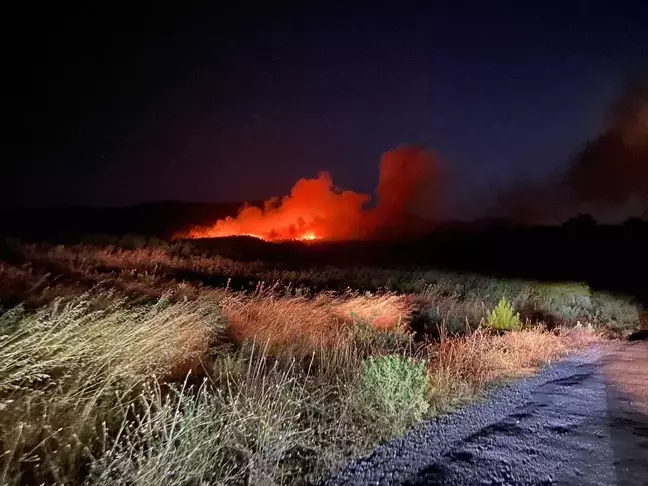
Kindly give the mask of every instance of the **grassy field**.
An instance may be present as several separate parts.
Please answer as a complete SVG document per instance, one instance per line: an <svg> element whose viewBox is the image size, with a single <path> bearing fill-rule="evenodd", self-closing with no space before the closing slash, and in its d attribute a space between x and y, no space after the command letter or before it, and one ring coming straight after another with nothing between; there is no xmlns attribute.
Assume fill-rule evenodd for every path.
<svg viewBox="0 0 648 486"><path fill-rule="evenodd" d="M0 263L0 458L0 484L133 484L152 485L253 484L264 485L309 483L421 421L480 398L490 387L534 372L539 367L601 339L622 335L638 327L637 307L624 299L592 291L584 285L502 281L471 275L454 275L424 270L357 268L292 269L258 262L242 263L219 257L179 252L168 247L127 250L112 247L20 245L12 262Z"/></svg>

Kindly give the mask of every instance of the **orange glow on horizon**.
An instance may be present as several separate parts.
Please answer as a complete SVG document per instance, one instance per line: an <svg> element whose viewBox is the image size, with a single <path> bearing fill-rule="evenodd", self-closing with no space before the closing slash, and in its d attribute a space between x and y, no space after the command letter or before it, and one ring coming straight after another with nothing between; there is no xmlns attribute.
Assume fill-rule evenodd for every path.
<svg viewBox="0 0 648 486"><path fill-rule="evenodd" d="M181 238L214 238L236 236L248 236L267 241L295 241L312 242L368 239L379 233L386 234L401 233L412 230L421 220L436 213L436 198L439 179L438 161L432 153L420 147L402 147L385 153L381 161L379 181L376 191L378 198L376 207L365 208L371 199L370 195L337 188L328 173L322 172L315 178L301 179L296 182L287 196L265 201L263 207L244 205L235 217L220 219L211 225L192 229L187 233L176 235Z"/></svg>
<svg viewBox="0 0 648 486"><path fill-rule="evenodd" d="M263 208L248 205L243 206L236 217L230 217L219 220L212 226L192 229L186 236L190 238L212 238L234 236L251 236L267 241L297 241L312 242L318 240L348 239L350 234L360 227L364 204L370 200L370 196L350 191L341 191L336 189L329 174L323 172L316 178L298 180L289 194L281 199L272 199L265 202Z"/></svg>
<svg viewBox="0 0 648 486"><path fill-rule="evenodd" d="M318 237L312 232L308 232L298 237L299 240L308 241L313 241L318 239Z"/></svg>

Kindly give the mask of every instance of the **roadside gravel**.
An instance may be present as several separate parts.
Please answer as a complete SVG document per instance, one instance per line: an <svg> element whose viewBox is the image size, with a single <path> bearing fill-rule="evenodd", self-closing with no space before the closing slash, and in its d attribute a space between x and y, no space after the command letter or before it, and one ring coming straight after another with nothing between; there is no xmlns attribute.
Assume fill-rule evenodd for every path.
<svg viewBox="0 0 648 486"><path fill-rule="evenodd" d="M341 471L323 480L321 485L420 485L429 484L452 485L648 485L648 417L639 410L637 396L629 397L626 386L618 382L631 379L635 390L646 387L648 372L648 343L598 345L547 367L535 376L510 384L491 393L486 400L457 412L423 424L404 436L377 448L370 456L354 461ZM617 372L608 373L613 367Z"/></svg>

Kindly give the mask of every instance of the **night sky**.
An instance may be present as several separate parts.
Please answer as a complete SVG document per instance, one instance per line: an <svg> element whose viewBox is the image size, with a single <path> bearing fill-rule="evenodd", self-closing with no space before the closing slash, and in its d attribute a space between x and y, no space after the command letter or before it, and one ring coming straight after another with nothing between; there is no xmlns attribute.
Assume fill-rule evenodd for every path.
<svg viewBox="0 0 648 486"><path fill-rule="evenodd" d="M607 112L632 75L645 68L648 58L648 7L645 2L548 1L529 2L457 2L433 2L435 7L409 8L402 1L391 6L314 8L301 6L267 7L239 4L237 11L181 6L120 9L110 2L101 7L30 9L5 14L5 20L21 33L5 43L9 134L9 148L0 175L3 181L0 202L3 206L46 205L123 205L157 200L222 201L257 199L286 194L296 180L327 169L338 186L373 194L382 152L406 144L423 144L443 158L450 201L457 215L479 212L485 198L516 180L543 177L560 167L604 127Z"/></svg>

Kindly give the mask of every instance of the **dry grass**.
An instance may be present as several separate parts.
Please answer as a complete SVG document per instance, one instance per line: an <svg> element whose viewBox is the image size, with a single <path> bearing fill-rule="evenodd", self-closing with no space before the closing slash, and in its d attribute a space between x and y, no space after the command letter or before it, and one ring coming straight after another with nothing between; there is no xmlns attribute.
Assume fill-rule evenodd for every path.
<svg viewBox="0 0 648 486"><path fill-rule="evenodd" d="M98 248L84 245L68 246L61 245L51 246L31 244L19 247L20 253L28 259L52 262L60 264L72 270L83 271L98 267L103 267L110 270L145 270L152 273L163 274L171 270L186 270L197 271L209 274L236 275L243 272L248 272L264 266L259 263L249 263L243 264L223 257L215 256L175 256L162 249L154 248L146 248L134 250L128 250L112 247Z"/></svg>
<svg viewBox="0 0 648 486"><path fill-rule="evenodd" d="M564 329L560 332L550 332L541 327L535 327L513 332L494 334L487 330L481 328L466 336L443 340L437 345L431 347L430 374L434 405L439 411L460 404L480 394L492 384L529 375L537 371L540 366L549 364L563 357L570 352L577 351L601 339L600 335L591 328L575 330Z"/></svg>
<svg viewBox="0 0 648 486"><path fill-rule="evenodd" d="M338 296L328 293L320 293L314 298L278 296L268 295L264 296L232 294L220 300L233 340L240 343L247 339L252 339L265 343L276 349L280 348L295 356L307 356L324 348L338 348L348 346L354 334L353 329L356 324L362 323L380 330L403 331L412 311L411 305L405 297L393 294L353 294Z"/></svg>
<svg viewBox="0 0 648 486"><path fill-rule="evenodd" d="M160 276L172 276L184 272L191 272L206 279L213 277L240 279L249 283L264 282L278 282L284 286L300 286L307 292L316 286L320 290L334 288L339 291L348 287L374 291L389 289L410 292L423 289L431 282L439 278L439 271L405 271L397 269L369 268L357 268L293 269L279 268L260 262L240 262L216 255L191 255L179 256L166 249L156 248L146 248L130 250L110 246L100 248L88 245L54 246L43 244L15 245L15 250L29 260L50 264L54 264L67 271L79 272L102 271L143 271Z"/></svg>
<svg viewBox="0 0 648 486"><path fill-rule="evenodd" d="M417 307L424 309L432 326L444 321L446 326L458 332L463 332L469 327L476 327L501 298L505 297L520 313L523 321L540 322L557 327L590 321L607 328L616 335L626 334L638 328L640 319L635 305L628 299L593 291L581 283L546 283L500 280L476 275L460 275L429 270L370 268L291 268L259 262L239 262L216 255L178 254L186 249L158 242L162 247L127 250L116 247L100 248L86 245L66 246L49 246L44 244L14 245L14 250L29 260L72 276L96 278L100 274L113 273L151 276L170 279L187 279L220 286L230 279L233 287L239 290L253 290L256 284L272 282L283 291L310 295L325 290L344 291L350 289L382 292L388 290L412 295Z"/></svg>
<svg viewBox="0 0 648 486"><path fill-rule="evenodd" d="M336 270L288 272L265 269L263 264L242 264L225 259L173 256L162 250L131 250L27 246L22 253L35 261L34 266L0 265L0 304L24 299L28 307L11 309L0 316L0 483L117 484L288 484L317 478L421 419L424 410L430 415L451 409L482 394L493 384L534 373L537 369L600 338L589 326L549 331L540 326L499 334L479 327L489 307L469 286L482 285L488 298L501 297L501 284L472 282L459 289L453 280L431 286L417 280L418 294L343 292L313 292L285 284L304 278L317 281L337 275ZM282 283L245 292L187 283L173 278L187 270L223 275L270 275ZM414 346L407 327L416 313L429 312L429 322L439 326L440 340L421 348ZM410 420L401 420L405 403L418 405ZM367 413L367 403L380 404L378 416ZM375 274L359 271L363 280L371 281ZM451 319L453 331L467 334L447 336ZM420 379L413 368L421 365Z"/></svg>
<svg viewBox="0 0 648 486"><path fill-rule="evenodd" d="M102 300L102 310L93 310L93 295L83 295L66 304L58 301L32 314L25 313L19 308L5 313L0 320L0 355L0 407L3 411L0 423L0 443L3 447L1 484L23 467L35 472L45 468L55 480L62 481L80 467L75 462L82 450L90 445L100 423L109 419L112 408L130 395L154 376L164 379L177 375L184 376L212 351L224 326L213 303L199 301L170 304L163 299L151 306L133 308L110 296L94 296Z"/></svg>
<svg viewBox="0 0 648 486"><path fill-rule="evenodd" d="M186 386L166 392L154 385L139 396L136 403L122 411L124 421L116 438L106 441L103 452L96 455L91 464L90 484L112 485L116 483L148 485L171 484L277 484L296 475L285 458L311 442L313 433L309 423L301 419L301 415L309 406L309 398L293 369L264 371L264 361L259 361L242 374L224 374L226 385L222 390L212 389L207 381L197 390L189 390ZM130 422L127 417L137 414L138 419Z"/></svg>
<svg viewBox="0 0 648 486"><path fill-rule="evenodd" d="M84 287L77 282L73 282L63 285L58 281L56 277L47 272L35 270L30 264L12 265L0 261L0 304L7 307L11 307L18 304L23 304L33 309L45 305L59 297L68 297L77 296L84 291Z"/></svg>

